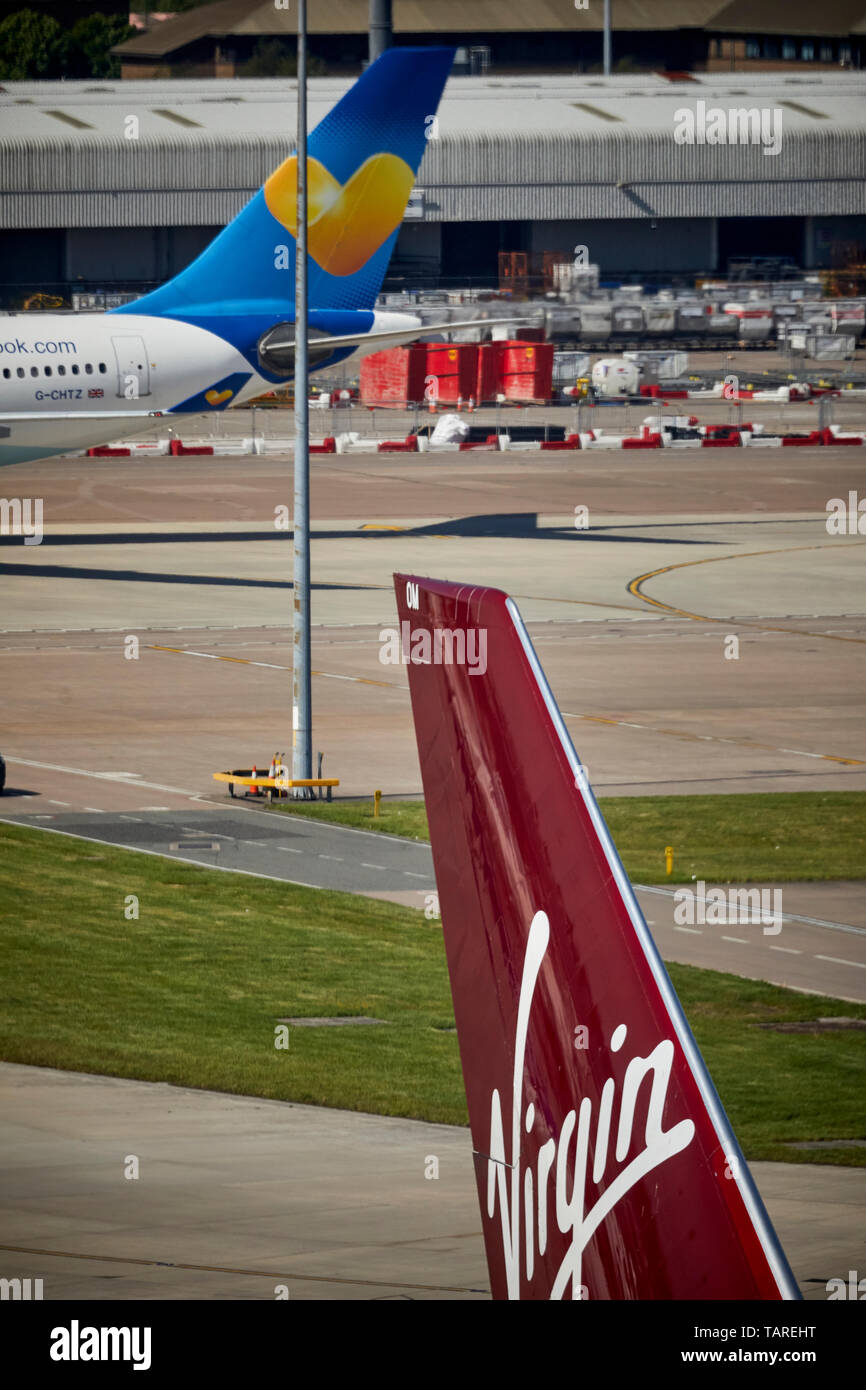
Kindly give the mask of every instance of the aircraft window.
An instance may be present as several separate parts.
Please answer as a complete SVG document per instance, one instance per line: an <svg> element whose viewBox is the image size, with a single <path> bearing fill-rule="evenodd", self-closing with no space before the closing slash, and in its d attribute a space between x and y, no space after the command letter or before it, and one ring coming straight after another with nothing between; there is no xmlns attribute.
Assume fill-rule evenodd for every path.
<svg viewBox="0 0 866 1390"><path fill-rule="evenodd" d="M90 363L85 363L85 374L92 374L93 368Z"/></svg>
<svg viewBox="0 0 866 1390"><path fill-rule="evenodd" d="M30 370L31 377L37 377L39 373L37 367L33 366Z"/></svg>
<svg viewBox="0 0 866 1390"><path fill-rule="evenodd" d="M9 379L11 375L10 368L3 368L3 375L5 379Z"/></svg>
<svg viewBox="0 0 866 1390"><path fill-rule="evenodd" d="M44 368L44 376L48 377L52 376L52 368L46 365Z"/></svg>
<svg viewBox="0 0 866 1390"><path fill-rule="evenodd" d="M105 374L107 370L106 365L100 361L99 366L99 371L101 374Z"/></svg>
<svg viewBox="0 0 866 1390"><path fill-rule="evenodd" d="M24 378L25 374L25 371L23 367L17 367L17 376L20 378Z"/></svg>
<svg viewBox="0 0 866 1390"><path fill-rule="evenodd" d="M66 369L64 365L59 364L57 368L58 375L62 376L66 374Z"/></svg>
<svg viewBox="0 0 866 1390"><path fill-rule="evenodd" d="M71 367L71 371L73 375L79 375L79 367L77 363L73 363Z"/></svg>

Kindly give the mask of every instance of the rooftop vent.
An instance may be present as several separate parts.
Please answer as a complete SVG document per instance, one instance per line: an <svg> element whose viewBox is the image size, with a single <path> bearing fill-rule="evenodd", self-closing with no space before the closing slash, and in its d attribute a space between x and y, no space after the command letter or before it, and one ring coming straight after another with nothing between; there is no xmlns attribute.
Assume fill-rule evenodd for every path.
<svg viewBox="0 0 866 1390"><path fill-rule="evenodd" d="M60 110L46 109L44 114L51 116L58 120L75 128L85 130L93 130L96 128L89 123Z"/></svg>
<svg viewBox="0 0 866 1390"><path fill-rule="evenodd" d="M622 118L612 113L596 107L588 103L580 102L572 102L573 106L608 122L622 122Z"/></svg>
<svg viewBox="0 0 866 1390"><path fill-rule="evenodd" d="M817 111L791 100L781 99L779 103L781 106L792 110L817 120L826 120L831 118L828 114Z"/></svg>
<svg viewBox="0 0 866 1390"><path fill-rule="evenodd" d="M199 122L173 111L163 108L154 108L153 113L184 127L191 128L203 128Z"/></svg>

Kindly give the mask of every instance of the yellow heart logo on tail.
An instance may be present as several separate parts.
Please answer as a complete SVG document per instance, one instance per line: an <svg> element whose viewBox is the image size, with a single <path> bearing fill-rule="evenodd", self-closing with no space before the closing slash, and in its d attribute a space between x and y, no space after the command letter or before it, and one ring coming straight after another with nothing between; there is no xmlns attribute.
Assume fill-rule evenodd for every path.
<svg viewBox="0 0 866 1390"><path fill-rule="evenodd" d="M205 398L208 403L214 406L218 405L228 400L232 397L233 393L232 389L226 389L220 392L214 389L205 392Z"/></svg>
<svg viewBox="0 0 866 1390"><path fill-rule="evenodd" d="M385 152L369 157L342 186L318 160L308 159L308 251L320 267L333 276L348 276L360 269L400 224L414 181L413 171L400 157ZM265 200L272 215L295 237L297 232L297 158L292 155L264 184Z"/></svg>

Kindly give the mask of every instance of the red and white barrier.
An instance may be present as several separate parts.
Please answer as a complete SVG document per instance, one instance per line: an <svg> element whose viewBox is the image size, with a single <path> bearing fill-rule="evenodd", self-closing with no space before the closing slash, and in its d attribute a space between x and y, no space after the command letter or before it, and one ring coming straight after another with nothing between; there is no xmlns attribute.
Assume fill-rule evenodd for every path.
<svg viewBox="0 0 866 1390"><path fill-rule="evenodd" d="M760 448L838 446L860 447L866 444L866 427L849 431L836 424L789 434L768 435L759 421L700 423L697 415L650 414L643 418L637 435L613 435L600 428L570 433L562 440L512 439L507 430L497 433L492 430L479 439L454 438L436 442L432 437L410 433L403 439L379 441L349 431L309 445L311 454L461 452L500 450L504 452L565 451L585 449L614 450L717 448ZM79 452L88 457L188 456L289 454L294 450L295 439L260 437L161 439L108 443Z"/></svg>
<svg viewBox="0 0 866 1390"><path fill-rule="evenodd" d="M834 444L841 445L862 445L864 441L864 432L855 433L842 431L839 425L831 425L822 431L824 445L830 445Z"/></svg>
<svg viewBox="0 0 866 1390"><path fill-rule="evenodd" d="M411 434L401 441L384 441L377 444L377 452L381 453L392 452L418 452L418 436Z"/></svg>

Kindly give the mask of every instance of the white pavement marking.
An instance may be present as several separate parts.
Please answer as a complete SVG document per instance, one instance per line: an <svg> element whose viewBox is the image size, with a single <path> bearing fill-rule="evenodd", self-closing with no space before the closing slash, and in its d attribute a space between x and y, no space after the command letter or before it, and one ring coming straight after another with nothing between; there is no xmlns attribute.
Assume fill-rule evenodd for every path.
<svg viewBox="0 0 866 1390"><path fill-rule="evenodd" d="M59 806L69 806L70 804L63 801L53 799L49 799L49 804L53 804Z"/></svg>
<svg viewBox="0 0 866 1390"><path fill-rule="evenodd" d="M410 871L403 871L404 875L426 880L430 878L430 875L426 874L421 874Z"/></svg>
<svg viewBox="0 0 866 1390"><path fill-rule="evenodd" d="M342 857L335 856L324 854L320 854L317 856L321 859L332 860L335 862L343 862Z"/></svg>
<svg viewBox="0 0 866 1390"><path fill-rule="evenodd" d="M673 930L691 934L699 935L703 934L701 930L675 925Z"/></svg>
<svg viewBox="0 0 866 1390"><path fill-rule="evenodd" d="M303 851L299 849L294 848L285 846L276 846L277 849L283 852L288 852L297 854L301 854Z"/></svg>
<svg viewBox="0 0 866 1390"><path fill-rule="evenodd" d="M816 954L815 958L823 961L851 966L858 968L866 969L866 963L862 962L857 962Z"/></svg>
<svg viewBox="0 0 866 1390"><path fill-rule="evenodd" d="M389 841L403 844L419 844L429 849L429 841L414 839L388 832L367 830L341 824L317 821L316 824L324 824L331 833L358 835L374 838L380 841ZM284 815L293 820L309 824L313 818L289 812L275 811L267 811L251 806L245 806L241 814L267 816L272 819L274 815ZM207 801L202 803L211 808L228 810L233 809L223 803ZM159 808L167 810L171 808Z"/></svg>
<svg viewBox="0 0 866 1390"><path fill-rule="evenodd" d="M103 808L97 808L84 806L82 809L86 812L92 813L105 814Z"/></svg>
<svg viewBox="0 0 866 1390"><path fill-rule="evenodd" d="M13 764L86 777L102 781L110 781L121 785L125 784L140 788L146 788L166 791L185 796L198 796L200 793L176 787L142 780L138 774L126 774L99 772L16 757L7 756L6 761ZM143 809L171 809L162 807L158 808L140 808Z"/></svg>
<svg viewBox="0 0 866 1390"><path fill-rule="evenodd" d="M674 737L687 740L711 741L717 743L729 744L753 750L761 750L828 761L863 766L864 759L846 759L798 749L781 748L747 739L738 739L713 735L698 735L689 730L667 730L654 725L647 725L584 713L562 711L562 718L572 719L633 729L658 735Z"/></svg>
<svg viewBox="0 0 866 1390"><path fill-rule="evenodd" d="M379 870L384 870L386 866L382 866L375 864L370 863L366 863L362 861L361 863L361 867L365 867L370 869Z"/></svg>
<svg viewBox="0 0 866 1390"><path fill-rule="evenodd" d="M199 651L175 649L177 655L178 654L216 660L233 660L218 654L204 653ZM237 663L283 671L291 671L293 667L268 663L246 659ZM163 648L155 648L159 650Z"/></svg>
<svg viewBox="0 0 866 1390"><path fill-rule="evenodd" d="M223 661L257 667L282 671L292 671L291 666L230 657L221 654L205 653L188 649L181 649L155 645L149 649L160 651L170 651L176 654ZM371 678L366 678L317 670L311 673L318 677L348 682L390 687L408 693L408 683L378 681Z"/></svg>
<svg viewBox="0 0 866 1390"><path fill-rule="evenodd" d="M794 948L787 948L771 944L770 949L781 952L793 954L802 954L802 951Z"/></svg>
<svg viewBox="0 0 866 1390"><path fill-rule="evenodd" d="M579 713L562 711L563 718L602 723L658 734L671 736L672 731L660 729L654 726ZM387 686L408 694L408 684L393 682L382 682L360 677L321 671L315 671L316 676L348 682ZM188 650L165 648L180 654L210 659L234 661L238 663L286 671L293 668L270 663L257 662L246 659L229 658L214 654ZM751 742L709 735L696 735L688 731L674 731L673 736L683 738L734 744L747 747L754 746ZM795 749L772 748L768 751L782 752L792 755L832 761L850 761L831 758L827 755ZM861 760L849 760L856 763ZM156 647L158 651L164 648Z"/></svg>
<svg viewBox="0 0 866 1390"><path fill-rule="evenodd" d="M723 935L720 939L737 944L750 944L749 940L744 938L737 938L730 936Z"/></svg>
<svg viewBox="0 0 866 1390"><path fill-rule="evenodd" d="M789 913L780 913L779 915L783 921L794 921L862 936L866 936L866 928L843 924L834 921L797 914ZM660 886L633 884L635 891L639 893L652 893L675 898L678 890L668 889ZM697 896L696 901L705 903L709 901L705 897Z"/></svg>
<svg viewBox="0 0 866 1390"><path fill-rule="evenodd" d="M203 865L197 861L176 854L168 855L163 851L150 850L136 845L118 844L93 836L83 835L53 827L33 826L47 833L52 833L87 842L143 854L152 857L169 858L174 862L181 862L206 871L233 873L258 878L283 884L287 883L323 891L330 891L320 885L307 883L297 880L288 880L283 877L223 865L213 864ZM0 817L0 822L20 827L22 821L6 817Z"/></svg>

